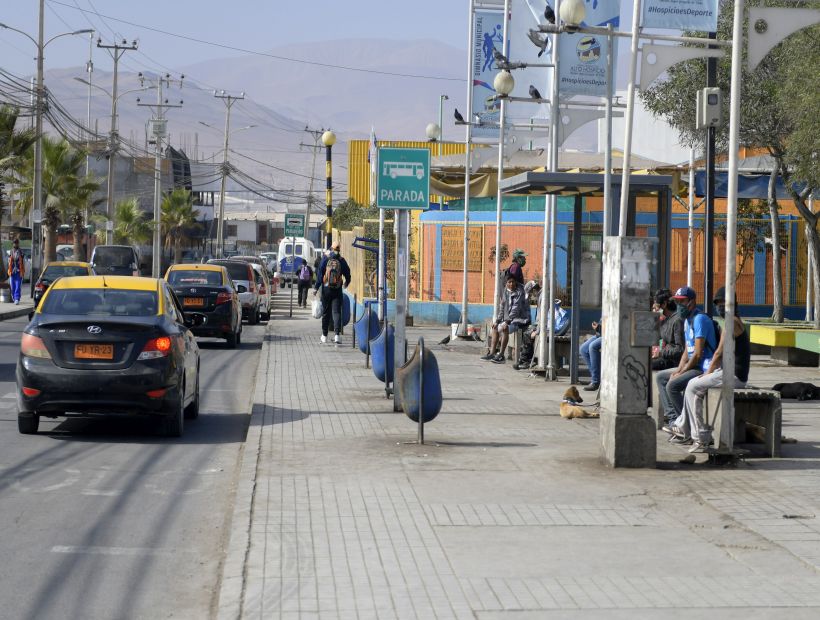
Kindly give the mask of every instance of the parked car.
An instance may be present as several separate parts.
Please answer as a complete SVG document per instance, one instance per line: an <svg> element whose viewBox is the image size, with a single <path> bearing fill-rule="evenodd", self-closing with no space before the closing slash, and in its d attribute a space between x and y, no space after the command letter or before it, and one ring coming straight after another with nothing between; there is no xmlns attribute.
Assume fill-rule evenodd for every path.
<svg viewBox="0 0 820 620"><path fill-rule="evenodd" d="M273 273L277 271L277 253L273 251L266 252L260 253L259 258L263 260L269 272Z"/></svg>
<svg viewBox="0 0 820 620"><path fill-rule="evenodd" d="M206 264L220 265L225 267L237 289L242 308L242 318L252 325L258 323L262 311L257 281L253 268L248 262L230 259L212 259ZM244 287L244 291L239 289Z"/></svg>
<svg viewBox="0 0 820 620"><path fill-rule="evenodd" d="M95 275L90 263L75 261L53 261L48 263L45 269L40 275L35 284L34 291L34 305L37 306L51 284L59 278L66 277Z"/></svg>
<svg viewBox="0 0 820 620"><path fill-rule="evenodd" d="M94 248L89 262L90 262L96 274L103 275L111 275L140 276L139 268L140 262L139 254L134 247L125 245L99 245Z"/></svg>
<svg viewBox="0 0 820 620"><path fill-rule="evenodd" d="M194 336L224 338L230 348L235 348L241 342L242 324L242 309L238 292L226 268L220 265L206 264L177 264L170 267L165 275L165 279L172 288L186 312L195 312L205 317L204 323L191 328Z"/></svg>
<svg viewBox="0 0 820 620"><path fill-rule="evenodd" d="M202 315L186 315L168 284L160 279L94 275L58 279L49 288L24 331L16 371L19 433L37 433L40 417L69 417L74 415L143 414L160 418L167 436L182 436L184 418L197 418L199 411L199 349L190 328L202 322Z"/></svg>
<svg viewBox="0 0 820 620"><path fill-rule="evenodd" d="M253 256L244 256L240 255L232 258L231 260L237 260L249 263L254 269L257 275L257 281L259 284L259 293L262 298L260 302L262 320L269 320L272 309L272 303L273 295L277 289L273 287L274 282L273 277L265 265L264 262Z"/></svg>
<svg viewBox="0 0 820 620"><path fill-rule="evenodd" d="M314 243L304 238L298 237L296 238L283 238L280 242L277 253L278 263L277 270L280 286L284 287L285 283L292 283L296 278L296 273L301 265L303 259L312 265L315 258L315 252Z"/></svg>

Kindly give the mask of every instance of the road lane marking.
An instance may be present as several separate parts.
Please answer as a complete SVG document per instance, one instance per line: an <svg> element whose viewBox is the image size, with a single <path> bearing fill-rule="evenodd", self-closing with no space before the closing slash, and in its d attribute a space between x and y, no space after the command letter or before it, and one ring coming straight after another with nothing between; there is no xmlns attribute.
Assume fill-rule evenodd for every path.
<svg viewBox="0 0 820 620"><path fill-rule="evenodd" d="M96 496L113 497L118 496L122 493L120 490L116 490L106 491L94 489L86 489L81 492L81 495L86 496Z"/></svg>
<svg viewBox="0 0 820 620"><path fill-rule="evenodd" d="M90 546L66 546L58 545L51 548L51 553L72 554L99 555L120 556L171 556L179 553L174 550L169 550L135 547Z"/></svg>

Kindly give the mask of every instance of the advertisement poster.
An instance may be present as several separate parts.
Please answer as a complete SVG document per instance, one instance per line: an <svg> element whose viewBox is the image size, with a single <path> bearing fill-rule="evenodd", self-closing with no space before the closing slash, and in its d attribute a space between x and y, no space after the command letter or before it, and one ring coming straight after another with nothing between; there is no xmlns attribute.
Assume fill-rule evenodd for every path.
<svg viewBox="0 0 820 620"><path fill-rule="evenodd" d="M575 34L562 34L559 38L559 90L562 99L576 95L584 95L602 97L607 96L607 82L606 77L607 57L610 52L608 37L595 35L577 33ZM606 27L610 23L616 30L619 24L620 8L620 0L586 0L586 18L582 25ZM617 54L617 48L612 52Z"/></svg>
<svg viewBox="0 0 820 620"><path fill-rule="evenodd" d="M510 47L515 51L510 60L535 64L546 64L552 62L551 36L544 34L529 35L531 30L537 30L538 26L547 23L544 14L546 3L542 0L511 0L511 15L509 29ZM550 97L552 69L532 66L514 71L515 87L511 96L526 98L530 97L528 86L532 85L545 97ZM535 105L530 103L513 102L507 108L507 119L513 122L525 122L531 119L546 119L548 115L548 104ZM543 48L536 46L531 36L545 44Z"/></svg>
<svg viewBox="0 0 820 620"><path fill-rule="evenodd" d="M493 99L496 94L493 84L494 78L498 71L493 56L493 48L501 51L503 47L503 13L496 11L475 11L474 16L473 33L474 56L473 71L473 107L471 117L464 120L482 123L490 123L489 127L473 127L473 136L480 137L492 137L498 135L497 123L500 117L500 102Z"/></svg>
<svg viewBox="0 0 820 620"><path fill-rule="evenodd" d="M642 25L647 28L655 28L712 32L716 31L717 27L718 7L718 0L643 0Z"/></svg>

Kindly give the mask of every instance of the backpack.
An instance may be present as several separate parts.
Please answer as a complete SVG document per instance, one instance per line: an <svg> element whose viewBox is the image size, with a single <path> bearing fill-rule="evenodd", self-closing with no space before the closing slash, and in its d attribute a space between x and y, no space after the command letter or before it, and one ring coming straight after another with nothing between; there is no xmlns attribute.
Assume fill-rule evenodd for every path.
<svg viewBox="0 0 820 620"><path fill-rule="evenodd" d="M342 274L341 263L338 257L335 256L328 259L325 269L323 284L330 288L340 288L342 285Z"/></svg>
<svg viewBox="0 0 820 620"><path fill-rule="evenodd" d="M310 281L311 277L311 272L307 265L303 265L299 273L299 281Z"/></svg>

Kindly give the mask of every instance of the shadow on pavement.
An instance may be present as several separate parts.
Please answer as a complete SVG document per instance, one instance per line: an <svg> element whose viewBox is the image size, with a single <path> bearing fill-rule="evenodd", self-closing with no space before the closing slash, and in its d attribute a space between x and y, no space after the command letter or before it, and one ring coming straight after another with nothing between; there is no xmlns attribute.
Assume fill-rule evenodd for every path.
<svg viewBox="0 0 820 620"><path fill-rule="evenodd" d="M258 426L267 426L281 424L286 424L300 421L310 417L311 412L302 410L273 407L262 403L254 403L251 424Z"/></svg>

